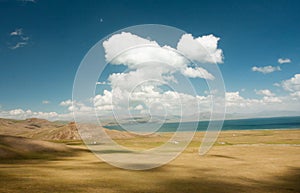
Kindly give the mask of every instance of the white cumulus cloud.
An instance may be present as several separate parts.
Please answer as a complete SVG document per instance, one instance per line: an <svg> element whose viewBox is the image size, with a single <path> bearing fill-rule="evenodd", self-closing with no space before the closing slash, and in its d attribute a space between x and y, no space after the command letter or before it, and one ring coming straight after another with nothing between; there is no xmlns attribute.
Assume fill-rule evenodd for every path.
<svg viewBox="0 0 300 193"><path fill-rule="evenodd" d="M63 101L59 104L62 106L71 106L72 104L72 100L68 99L68 100Z"/></svg>
<svg viewBox="0 0 300 193"><path fill-rule="evenodd" d="M190 34L183 34L177 45L177 50L179 51L189 58L195 61L207 63L222 63L223 61L223 52L222 50L218 48L218 41L221 39L212 35L212 34L196 38L195 38Z"/></svg>
<svg viewBox="0 0 300 193"><path fill-rule="evenodd" d="M300 74L295 74L294 77L291 78L287 80L282 81L282 83L281 84L284 89L288 91L293 92L300 91Z"/></svg>
<svg viewBox="0 0 300 193"><path fill-rule="evenodd" d="M0 117L4 118L15 119L25 119L34 117L37 118L52 120L56 120L59 119L59 114L55 112L40 112L42 111L37 112L30 110L31 109L26 110L19 108L18 109L14 109L6 111L0 111Z"/></svg>
<svg viewBox="0 0 300 193"><path fill-rule="evenodd" d="M140 111L144 109L145 108L141 105L137 105L134 109L135 110L139 110Z"/></svg>
<svg viewBox="0 0 300 193"><path fill-rule="evenodd" d="M10 110L9 113L11 115L19 115L24 113L26 112L22 109L12 109L14 110Z"/></svg>
<svg viewBox="0 0 300 193"><path fill-rule="evenodd" d="M205 69L199 66L190 66L190 62L175 49L167 45L161 46L156 42L127 32L123 32L112 36L103 42L106 61L113 65L123 65L128 67L128 71L110 74L106 82L111 86L111 91L105 90L103 94L99 94L93 99L94 105L97 110L108 111L112 109L112 100L114 105L127 110L128 106L126 106L129 98L141 105L128 107L132 109L143 107L143 112L150 108L151 104L160 102L165 104L165 110L169 112L177 112L173 109L178 109L180 95L183 100L187 98L196 101L195 97L190 97L184 93L160 89L160 86L173 82L178 83L176 76L178 73L188 78L200 78L214 80L215 78L212 74ZM203 54L203 61L213 58L207 55L209 49L213 55L213 49L217 49L217 43L218 39L213 36L202 37L197 40L199 45L202 44L207 48L196 54ZM151 106L153 108L157 105Z"/></svg>
<svg viewBox="0 0 300 193"><path fill-rule="evenodd" d="M181 83L177 80L180 73L180 77L192 78L200 78L210 80L215 80L214 75L197 63L193 64L187 59L182 54L197 62L212 63L223 63L223 55L222 50L218 48L218 42L220 38L210 35L195 38L188 34L184 34L178 41L177 47L173 48L167 45L160 45L156 41L150 40L128 32L123 32L118 34L115 34L103 42L103 46L105 53L105 59L112 65L123 65L127 67L128 71L117 73L111 73L105 83L111 86L111 90L106 90L101 94L97 94L93 99L93 104L98 112L107 112L115 109L127 111L129 109L148 112L150 108L152 113L161 111L174 114L179 113L182 108L192 113L192 109L196 108L195 102L199 102L206 107L210 107L207 96L193 96L180 91L164 90L160 88L171 83ZM102 81L96 84L104 84ZM132 104L128 106L130 100ZM184 103L183 107L180 105Z"/></svg>
<svg viewBox="0 0 300 193"><path fill-rule="evenodd" d="M240 95L241 94L237 91L238 92L227 92L226 95L226 104L227 112L230 113L238 113L236 112L245 113L255 113L264 111L269 110L286 110L286 104L281 102L284 100L280 98L273 95L267 91L260 91L259 93L263 94L264 96L263 97L259 99L251 98L246 98Z"/></svg>
<svg viewBox="0 0 300 193"><path fill-rule="evenodd" d="M202 78L212 80L216 79L215 78L213 75L203 68L199 67L194 68L188 67L184 69L183 69L182 73L186 76L188 77L195 78Z"/></svg>
<svg viewBox="0 0 300 193"><path fill-rule="evenodd" d="M275 94L271 92L271 91L267 89L262 89L264 90L255 90L256 94L268 96L275 96Z"/></svg>
<svg viewBox="0 0 300 193"><path fill-rule="evenodd" d="M147 40L149 39L142 38L134 34L132 34L128 32L121 32L123 33L113 35L107 40L103 42L103 46L105 50L105 55L106 61L110 62L117 56L126 50L128 50L136 47L141 46L149 45L158 47L160 46L156 43L158 42ZM114 64L118 64L127 63L126 61L127 60L122 58L123 59L119 60L121 59L114 61Z"/></svg>
<svg viewBox="0 0 300 193"><path fill-rule="evenodd" d="M291 59L287 58L279 58L278 61L279 64L290 63L291 63Z"/></svg>
<svg viewBox="0 0 300 193"><path fill-rule="evenodd" d="M113 106L112 101L112 93L109 91L108 90L104 90L104 94L102 95L96 95L93 100L94 105L96 109L101 111L104 110L102 111L112 110Z"/></svg>
<svg viewBox="0 0 300 193"><path fill-rule="evenodd" d="M268 66L260 67L254 66L253 68L252 66L252 71L260 72L264 74L272 73L273 72L277 71L281 71L281 68L278 66Z"/></svg>

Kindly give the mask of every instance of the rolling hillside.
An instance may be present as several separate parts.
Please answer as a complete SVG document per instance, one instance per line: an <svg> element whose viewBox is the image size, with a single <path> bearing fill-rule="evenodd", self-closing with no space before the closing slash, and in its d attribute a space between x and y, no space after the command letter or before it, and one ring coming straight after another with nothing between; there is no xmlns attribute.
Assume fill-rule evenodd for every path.
<svg viewBox="0 0 300 193"><path fill-rule="evenodd" d="M44 140L80 140L80 137L77 131L75 123L72 122L67 124L55 122L51 122L45 119L29 118L31 119L22 120L0 119L0 134L4 135L15 136L25 137L30 138Z"/></svg>

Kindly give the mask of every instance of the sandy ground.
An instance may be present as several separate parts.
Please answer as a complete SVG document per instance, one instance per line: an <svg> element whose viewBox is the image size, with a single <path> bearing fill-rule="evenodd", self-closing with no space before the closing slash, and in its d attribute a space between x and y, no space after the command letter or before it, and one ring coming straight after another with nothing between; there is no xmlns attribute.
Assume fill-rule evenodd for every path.
<svg viewBox="0 0 300 193"><path fill-rule="evenodd" d="M194 140L183 154L165 166L146 171L130 171L116 168L98 159L82 145L68 145L74 150L70 153L39 159L12 159L0 161L0 192L103 192L107 193L114 192L126 193L159 192L164 193L168 192L189 193L199 192L216 193L245 192L258 192L262 193L273 192L300 192L300 130L290 130L282 131L275 130L271 131L231 131L223 132L214 147L204 156L198 156L198 149L203 133L197 133ZM129 147L135 146L139 143L143 145L153 146L171 134L164 134L154 138L118 140Z"/></svg>

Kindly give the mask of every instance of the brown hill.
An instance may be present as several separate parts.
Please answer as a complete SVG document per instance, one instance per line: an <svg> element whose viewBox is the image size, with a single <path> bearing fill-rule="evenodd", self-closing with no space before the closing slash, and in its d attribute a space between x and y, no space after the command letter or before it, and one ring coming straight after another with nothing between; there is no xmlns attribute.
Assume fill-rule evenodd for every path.
<svg viewBox="0 0 300 193"><path fill-rule="evenodd" d="M0 134L5 135L14 136L18 136L37 139L48 140L80 140L80 137L78 133L74 122L67 124L53 122L43 119L32 118L23 120L19 120L5 119L0 118Z"/></svg>
<svg viewBox="0 0 300 193"><path fill-rule="evenodd" d="M2 160L14 158L39 158L43 156L48 155L55 153L67 152L70 150L66 145L62 144L54 143L45 141L29 139L21 137L17 137L11 136L0 135L0 159Z"/></svg>
<svg viewBox="0 0 300 193"><path fill-rule="evenodd" d="M32 118L23 120L19 120L7 119L0 118L0 133L3 134L11 135L16 136L23 136L25 133L32 132L35 130L38 130L48 128L57 128L63 126L63 124L60 124L43 119Z"/></svg>
<svg viewBox="0 0 300 193"><path fill-rule="evenodd" d="M22 120L4 119L0 118L0 135L4 135L24 137L29 138L43 140L49 140L53 141L58 140L81 140L81 138L76 127L76 123L72 122L68 123L53 122L43 119L33 118ZM113 130L102 128L112 139L126 139L133 138L138 136L137 134L133 134L128 132ZM150 135L144 135L141 137L152 137L156 136L154 133Z"/></svg>
<svg viewBox="0 0 300 193"><path fill-rule="evenodd" d="M27 134L26 133L26 137L35 138L33 139L52 140L79 140L81 139L76 127L76 124L73 122L68 123L68 124L57 127L52 127L41 129L36 130Z"/></svg>

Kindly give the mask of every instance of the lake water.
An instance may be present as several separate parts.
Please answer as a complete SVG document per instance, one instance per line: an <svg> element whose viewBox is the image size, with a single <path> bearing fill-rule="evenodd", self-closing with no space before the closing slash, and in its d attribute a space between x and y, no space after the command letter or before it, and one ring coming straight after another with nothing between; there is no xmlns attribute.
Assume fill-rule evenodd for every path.
<svg viewBox="0 0 300 193"><path fill-rule="evenodd" d="M273 129L300 129L300 116L296 117L285 117L263 118L240 119L236 120L225 120L223 125L222 130L250 130ZM124 131L129 128L130 131L144 131L146 132L153 131L151 128L158 128L154 131L160 132L173 132L177 131L178 126L180 125L181 131L191 131L195 128L197 128L197 131L203 131L207 130L207 127L210 121L201 121L199 122L194 122L172 123L165 123L161 125L155 124L156 123L151 124L147 124L143 123L132 125L127 124L122 126L118 125L110 126L104 126L109 129L120 130Z"/></svg>

